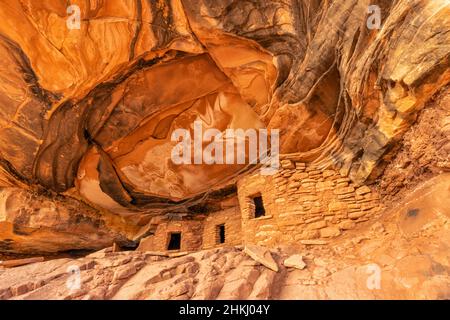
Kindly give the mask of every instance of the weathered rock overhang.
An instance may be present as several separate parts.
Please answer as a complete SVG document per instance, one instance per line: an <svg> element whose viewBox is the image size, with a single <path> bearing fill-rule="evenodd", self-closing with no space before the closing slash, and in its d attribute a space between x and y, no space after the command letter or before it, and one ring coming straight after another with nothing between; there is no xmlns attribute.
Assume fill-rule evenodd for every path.
<svg viewBox="0 0 450 320"><path fill-rule="evenodd" d="M0 142L1 186L30 190L44 197L68 197L94 208L95 212L113 222L118 214L125 218L128 236L147 224L153 215L171 213L185 214L216 211L221 194L232 194L235 181L250 169L245 166L190 166L175 168L167 160L170 134L176 127L188 128L194 119L201 118L205 126L280 129L280 151L323 170L333 168L359 185L377 177L396 151L399 142L427 101L449 83L449 1L342 1L333 4L316 1L184 1L141 1L115 6L100 2L79 3L82 14L81 30L69 30L66 26L67 13L64 2L7 1L0 9L0 55L4 63L0 67ZM368 4L378 4L383 14L380 29L367 29Z"/></svg>

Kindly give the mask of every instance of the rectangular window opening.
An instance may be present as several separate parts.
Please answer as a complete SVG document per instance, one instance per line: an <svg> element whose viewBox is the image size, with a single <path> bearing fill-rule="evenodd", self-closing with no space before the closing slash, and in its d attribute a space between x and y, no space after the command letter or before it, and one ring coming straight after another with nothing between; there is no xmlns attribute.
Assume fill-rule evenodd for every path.
<svg viewBox="0 0 450 320"><path fill-rule="evenodd" d="M225 242L225 225L223 224L216 226L217 238L217 244L224 244Z"/></svg>
<svg viewBox="0 0 450 320"><path fill-rule="evenodd" d="M179 250L181 247L181 232L177 232L175 233L170 233L169 237L168 250Z"/></svg>
<svg viewBox="0 0 450 320"><path fill-rule="evenodd" d="M254 213L254 217L257 218L264 216L265 216L265 210L262 197L261 195L257 195L259 196L255 196L252 198L255 208Z"/></svg>

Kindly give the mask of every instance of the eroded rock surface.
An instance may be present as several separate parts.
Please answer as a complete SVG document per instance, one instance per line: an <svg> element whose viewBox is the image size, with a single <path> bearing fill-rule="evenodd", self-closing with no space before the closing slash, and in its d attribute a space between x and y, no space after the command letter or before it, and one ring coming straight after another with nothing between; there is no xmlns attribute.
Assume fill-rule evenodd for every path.
<svg viewBox="0 0 450 320"><path fill-rule="evenodd" d="M121 232L115 231L110 226L114 221L108 221L98 212L79 201L61 196L47 197L18 188L3 188L0 192L0 249L1 253L44 254L73 250L93 250L103 248L114 242L130 245L130 241ZM119 221L115 221L117 226L124 225ZM122 232L127 232L124 227Z"/></svg>
<svg viewBox="0 0 450 320"><path fill-rule="evenodd" d="M67 1L4 0L0 7L0 254L1 258L17 254L46 256L46 261L10 269L0 267L0 299L450 299L450 156L450 8L448 0L304 0L248 0L69 1L80 8L80 29L68 29ZM245 180L256 166L245 164L209 164L174 165L172 133L184 128L194 135L194 121L200 121L202 130L214 128L221 134L227 129L280 129L281 172L273 178L271 201L264 195L259 178L252 182ZM182 251L220 246L196 252L167 253L171 233L183 231ZM377 5L381 11L380 29L368 29L369 5ZM68 250L101 250L83 257L54 259L50 255ZM257 197L266 206L267 216L256 219ZM285 208L284 218L270 216L269 208ZM117 252L119 247L138 248L134 251ZM255 234L243 239L241 229Z"/></svg>
<svg viewBox="0 0 450 320"><path fill-rule="evenodd" d="M430 181L418 187L417 193L427 196L407 198L399 206L375 221L365 223L360 230L355 230L327 245L307 245L283 246L269 250L280 271L276 272L256 261L238 247L227 247L201 251L172 258L149 252L132 251L112 252L111 247L76 260L70 259L52 260L12 269L0 269L0 298L5 299L450 299L450 262L449 258L450 212L445 202L429 207L428 202L431 198L441 199L450 193L448 178L443 176ZM300 254L305 265L300 268L295 264L286 264L287 259Z"/></svg>
<svg viewBox="0 0 450 320"><path fill-rule="evenodd" d="M152 216L164 213L193 214L201 207L210 208L218 198L212 194L234 185L235 178L249 169L247 165L200 165L175 166L170 160L172 147L171 134L178 128L192 130L194 120L201 120L203 129L279 129L281 153L295 153L306 161L323 168L333 166L358 184L377 177L388 162L395 147L428 100L449 82L449 6L446 0L355 1L325 2L313 0L303 1L193 1L189 0L165 1L73 1L80 9L80 29L68 29L67 1L50 0L45 2L8 0L0 7L0 55L2 62L0 69L0 122L1 184L3 188L18 187L51 199L56 193L84 203L79 205L85 220L92 209L118 234L133 240L150 221ZM368 5L378 5L382 12L380 29L367 29ZM89 238L96 227L101 234L102 223L88 222L90 227L76 231ZM28 224L16 218L13 230L26 228ZM43 228L58 230L44 222L51 218L39 217ZM23 206L37 206L31 196ZM11 219L2 218L1 224L5 229ZM103 242L111 242L114 237L105 236ZM330 236L338 234L336 230L327 230ZM57 250L42 244L42 250ZM65 224L57 219L52 224Z"/></svg>

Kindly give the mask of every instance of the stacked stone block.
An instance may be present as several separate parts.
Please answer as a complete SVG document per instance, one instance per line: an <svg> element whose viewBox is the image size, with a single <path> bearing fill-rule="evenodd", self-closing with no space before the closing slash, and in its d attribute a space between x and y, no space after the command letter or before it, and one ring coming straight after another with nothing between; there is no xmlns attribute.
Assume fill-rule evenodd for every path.
<svg viewBox="0 0 450 320"><path fill-rule="evenodd" d="M167 251L167 247L169 242L169 238L171 233L181 232L181 246L179 251L196 251L201 249L202 245L203 221L199 220L189 220L185 219L181 220L169 220L159 223L154 234L140 241L139 251Z"/></svg>
<svg viewBox="0 0 450 320"><path fill-rule="evenodd" d="M328 239L338 236L346 230L354 228L358 223L366 221L379 210L379 196L367 186L356 187L347 177L341 176L337 171L330 169L321 170L313 165L308 165L299 161L284 158L281 162L281 167L278 173L272 176L263 176L256 174L242 178L238 183L238 196L242 212L243 234L244 242L271 246L277 244L297 242L301 240L318 239ZM251 196L257 193L261 193L266 209L266 216L255 219L252 215Z"/></svg>
<svg viewBox="0 0 450 320"><path fill-rule="evenodd" d="M241 213L237 205L234 207L211 213L205 218L203 232L203 249L207 249L222 246L233 246L242 244L241 219ZM225 244L220 244L218 240L218 226L223 224L225 227Z"/></svg>

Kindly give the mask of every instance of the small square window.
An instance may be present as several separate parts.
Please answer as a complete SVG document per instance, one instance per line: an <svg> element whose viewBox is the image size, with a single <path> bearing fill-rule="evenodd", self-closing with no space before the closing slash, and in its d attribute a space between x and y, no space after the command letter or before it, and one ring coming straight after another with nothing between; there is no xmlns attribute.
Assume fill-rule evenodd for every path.
<svg viewBox="0 0 450 320"><path fill-rule="evenodd" d="M223 224L216 226L216 243L219 244L224 244L225 242L225 225Z"/></svg>
<svg viewBox="0 0 450 320"><path fill-rule="evenodd" d="M252 198L254 206L254 218L258 218L264 216L265 216L265 210L262 197L263 196L260 195L252 197Z"/></svg>
<svg viewBox="0 0 450 320"><path fill-rule="evenodd" d="M170 233L169 236L169 240L167 249L170 250L179 250L181 246L181 232L177 232L175 233Z"/></svg>

